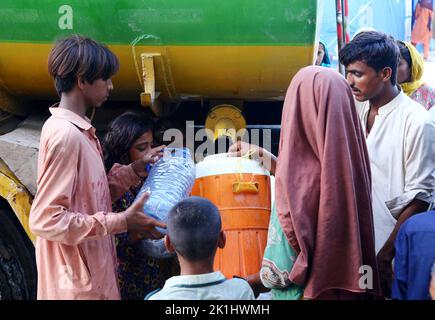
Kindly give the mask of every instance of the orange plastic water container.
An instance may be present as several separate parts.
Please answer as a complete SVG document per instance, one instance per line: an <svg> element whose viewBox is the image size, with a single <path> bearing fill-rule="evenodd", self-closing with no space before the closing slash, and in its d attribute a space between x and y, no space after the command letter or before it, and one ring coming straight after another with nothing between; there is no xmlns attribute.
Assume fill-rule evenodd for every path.
<svg viewBox="0 0 435 320"><path fill-rule="evenodd" d="M220 210L222 221L222 227L226 234L226 246L222 249L218 249L214 265L215 270L221 270L226 277L243 276L257 273L260 269L264 251L267 241L267 235L270 216L271 205L270 174L256 161L243 158L230 157L226 154L220 154L207 157L196 165L196 181L192 191L192 195L204 197L213 202Z"/></svg>

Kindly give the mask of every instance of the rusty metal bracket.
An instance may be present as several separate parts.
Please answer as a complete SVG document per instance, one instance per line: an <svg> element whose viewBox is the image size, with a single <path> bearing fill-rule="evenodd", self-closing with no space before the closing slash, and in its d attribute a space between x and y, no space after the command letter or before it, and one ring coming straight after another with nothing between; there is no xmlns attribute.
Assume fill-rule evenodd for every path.
<svg viewBox="0 0 435 320"><path fill-rule="evenodd" d="M155 57L161 55L158 53L144 53L141 54L142 68L142 72L144 91L140 95L141 105L145 107L151 107L155 104L158 94L155 90L156 80L154 62Z"/></svg>

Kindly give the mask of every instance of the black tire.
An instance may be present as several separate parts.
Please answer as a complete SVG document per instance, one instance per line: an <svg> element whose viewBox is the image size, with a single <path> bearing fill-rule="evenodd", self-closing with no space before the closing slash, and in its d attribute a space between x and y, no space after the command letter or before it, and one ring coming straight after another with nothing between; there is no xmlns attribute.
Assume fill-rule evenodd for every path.
<svg viewBox="0 0 435 320"><path fill-rule="evenodd" d="M4 201L1 201L0 212L0 300L25 300L36 299L36 289L37 275L34 249L33 245L27 236L22 227L9 206L4 204Z"/></svg>

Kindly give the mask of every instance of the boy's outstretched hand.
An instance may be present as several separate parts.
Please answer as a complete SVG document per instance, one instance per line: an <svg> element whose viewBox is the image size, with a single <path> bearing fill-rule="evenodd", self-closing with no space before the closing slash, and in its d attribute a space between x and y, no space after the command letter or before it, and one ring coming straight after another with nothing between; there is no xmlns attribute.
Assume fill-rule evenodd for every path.
<svg viewBox="0 0 435 320"><path fill-rule="evenodd" d="M155 228L157 227L166 228L166 224L144 214L143 210L143 206L150 196L150 192L146 192L140 196L125 212L126 219L127 223L127 231L129 232L130 238L133 242L144 238L153 239L161 239L164 235Z"/></svg>

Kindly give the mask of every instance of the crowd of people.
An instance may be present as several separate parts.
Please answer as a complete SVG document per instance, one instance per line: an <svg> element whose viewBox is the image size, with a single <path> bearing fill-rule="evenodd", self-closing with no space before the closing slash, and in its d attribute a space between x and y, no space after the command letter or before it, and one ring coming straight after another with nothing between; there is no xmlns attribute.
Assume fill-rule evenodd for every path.
<svg viewBox="0 0 435 320"><path fill-rule="evenodd" d="M38 299L254 299L261 292L270 291L272 299L427 299L434 298L435 278L430 282L435 265L435 210L431 211L435 198L435 122L430 113L434 103L433 89L422 81L423 60L413 45L376 31L366 31L359 34L339 52L339 59L346 69L346 77L331 69L324 44L316 65L303 68L292 79L284 101L278 157L259 146L237 141L227 151L234 156L250 155L264 165L277 178L269 229L269 236L260 272L245 279L228 279L213 266L216 249L224 247L226 241L218 208L207 199L192 197L182 201L170 210L166 224L144 214L143 207L149 192L135 200L138 189L147 177L149 165L159 160L165 147L157 137L161 131L147 115L137 112L127 112L112 121L101 145L86 114L89 109L101 107L113 89L112 76L118 71L118 59L107 47L88 38L75 35L57 42L50 53L48 67L61 101L50 108L51 116L43 126L38 161L38 188L30 214L30 228L36 236L36 256L38 271ZM165 246L176 257L162 261L150 258L134 245L140 239L160 239L164 236L157 228L166 228Z"/></svg>

